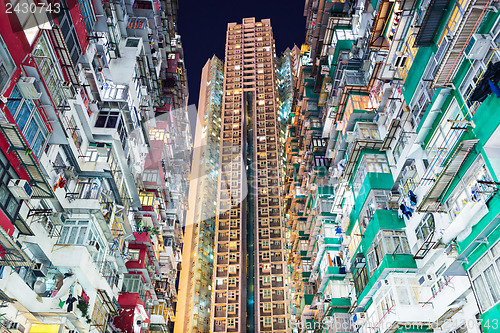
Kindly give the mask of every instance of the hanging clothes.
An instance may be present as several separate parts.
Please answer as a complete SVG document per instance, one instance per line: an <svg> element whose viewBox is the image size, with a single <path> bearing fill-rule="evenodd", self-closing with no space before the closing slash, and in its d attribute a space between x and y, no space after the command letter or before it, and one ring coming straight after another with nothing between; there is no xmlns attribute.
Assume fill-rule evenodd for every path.
<svg viewBox="0 0 500 333"><path fill-rule="evenodd" d="M472 93L469 98L472 103L476 101L480 103L484 101L492 91L498 89L498 83L500 80L500 62L495 63L490 63L487 68L482 77L476 85L476 87Z"/></svg>
<svg viewBox="0 0 500 333"><path fill-rule="evenodd" d="M418 204L417 203L417 197L415 193L411 190L408 192L408 196L410 200L413 204L414 205Z"/></svg>
<svg viewBox="0 0 500 333"><path fill-rule="evenodd" d="M77 298L76 298L70 293L66 301L65 302L67 305L67 312L72 312L73 310L73 303L77 301Z"/></svg>

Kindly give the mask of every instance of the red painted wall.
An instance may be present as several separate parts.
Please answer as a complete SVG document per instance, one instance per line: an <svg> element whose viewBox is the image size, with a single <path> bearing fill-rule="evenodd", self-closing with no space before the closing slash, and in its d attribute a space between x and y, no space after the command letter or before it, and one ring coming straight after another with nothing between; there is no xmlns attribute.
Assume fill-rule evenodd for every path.
<svg viewBox="0 0 500 333"><path fill-rule="evenodd" d="M77 0L66 0L68 6L70 10L70 14L75 28L81 49L85 52L90 41L87 39L89 33L86 29L85 23L82 16L80 6Z"/></svg>

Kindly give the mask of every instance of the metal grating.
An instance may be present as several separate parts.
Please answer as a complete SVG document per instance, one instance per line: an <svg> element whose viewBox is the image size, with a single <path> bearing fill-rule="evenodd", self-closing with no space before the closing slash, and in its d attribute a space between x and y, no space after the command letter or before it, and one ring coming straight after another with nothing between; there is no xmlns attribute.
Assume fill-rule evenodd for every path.
<svg viewBox="0 0 500 333"><path fill-rule="evenodd" d="M30 147L27 145L18 128L15 124L7 123L0 123L0 130L10 145L9 150L13 150L16 154L23 167L24 167L30 178L30 184L33 189L32 199L50 198L54 198L54 192L44 176L38 163L33 153L29 153Z"/></svg>
<svg viewBox="0 0 500 333"><path fill-rule="evenodd" d="M483 13L482 8L487 6L490 2L490 0L477 0L475 1L471 1L465 12L464 18L461 21L456 31L450 46L447 51L442 62L441 62L438 70L433 82L433 86L443 86L452 80L455 73L458 69L460 62L460 60L463 56L463 49L467 44L470 38L471 34L475 32L480 26L479 22Z"/></svg>
<svg viewBox="0 0 500 333"><path fill-rule="evenodd" d="M23 267L33 267L35 263L32 261L30 259L26 254L14 241L4 229L0 227L0 266Z"/></svg>
<svg viewBox="0 0 500 333"><path fill-rule="evenodd" d="M378 140L360 140L356 139L352 144L354 145L350 155L343 175L343 179L348 182L349 182L354 170L358 158L359 158L362 149L369 149L380 150L384 141Z"/></svg>
<svg viewBox="0 0 500 333"><path fill-rule="evenodd" d="M425 196L418 208L418 212L434 212L443 211L442 202L442 196L447 190L451 184L464 161L465 161L474 148L478 140L467 140L461 142L459 146L455 151L453 155L449 160L443 170Z"/></svg>
<svg viewBox="0 0 500 333"><path fill-rule="evenodd" d="M71 83L76 87L80 86L80 83L66 44L59 25L54 24L50 31L50 35L54 44L56 50L63 69L67 75Z"/></svg>
<svg viewBox="0 0 500 333"><path fill-rule="evenodd" d="M424 17L420 26L420 29L415 39L414 47L422 47L431 46L434 42L435 37L441 21L448 8L449 0L432 0L428 7Z"/></svg>

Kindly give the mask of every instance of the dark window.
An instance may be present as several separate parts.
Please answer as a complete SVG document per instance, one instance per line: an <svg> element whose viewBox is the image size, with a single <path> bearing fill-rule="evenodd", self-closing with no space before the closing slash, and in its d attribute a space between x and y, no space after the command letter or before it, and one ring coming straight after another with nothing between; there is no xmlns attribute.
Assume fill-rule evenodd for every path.
<svg viewBox="0 0 500 333"><path fill-rule="evenodd" d="M11 221L15 220L19 211L21 204L11 193L7 186L9 181L12 179L18 179L19 177L2 151L0 151L0 207L2 210Z"/></svg>
<svg viewBox="0 0 500 333"><path fill-rule="evenodd" d="M366 266L357 270L354 276L354 282L356 291L356 295L358 296L362 293L368 282L368 274Z"/></svg>

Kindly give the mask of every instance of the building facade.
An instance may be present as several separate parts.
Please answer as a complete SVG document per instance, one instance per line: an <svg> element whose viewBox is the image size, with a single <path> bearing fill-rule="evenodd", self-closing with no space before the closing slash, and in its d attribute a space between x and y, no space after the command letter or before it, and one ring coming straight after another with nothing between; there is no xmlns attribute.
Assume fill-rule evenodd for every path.
<svg viewBox="0 0 500 333"><path fill-rule="evenodd" d="M177 294L178 270L181 260L181 243L187 185L186 163L190 161L190 135L187 123L187 88L182 47L176 28L177 1L130 0L120 1L79 0L42 1L19 0L0 3L0 155L3 173L2 177L0 280L3 310L0 321L3 331L28 332L167 332L172 329Z"/></svg>
<svg viewBox="0 0 500 333"><path fill-rule="evenodd" d="M497 331L498 298L495 285L500 273L495 261L498 242L498 193L497 140L500 100L492 91L497 83L499 17L496 2L452 1L437 2L345 1L306 1L305 8L307 26L305 43L301 48L296 87L297 96L286 133L285 218L289 233L291 285L290 292L291 327L294 332L491 332Z"/></svg>
<svg viewBox="0 0 500 333"><path fill-rule="evenodd" d="M202 71L202 77L200 85L200 96L198 106L198 119L193 149L193 160L190 177L189 206L187 211L183 242L183 266L180 277L179 294L175 332L210 332L211 294L214 254L215 225L217 188L219 165L219 159L223 86L223 63L215 56L208 60Z"/></svg>
<svg viewBox="0 0 500 333"><path fill-rule="evenodd" d="M212 296L211 329L216 332L286 331L284 299L285 295L284 277L286 270L284 263L284 240L281 220L279 143L278 94L276 83L275 51L270 20L256 22L254 18L246 18L241 24L229 23L227 32L221 131L220 165L214 264L214 279Z"/></svg>

